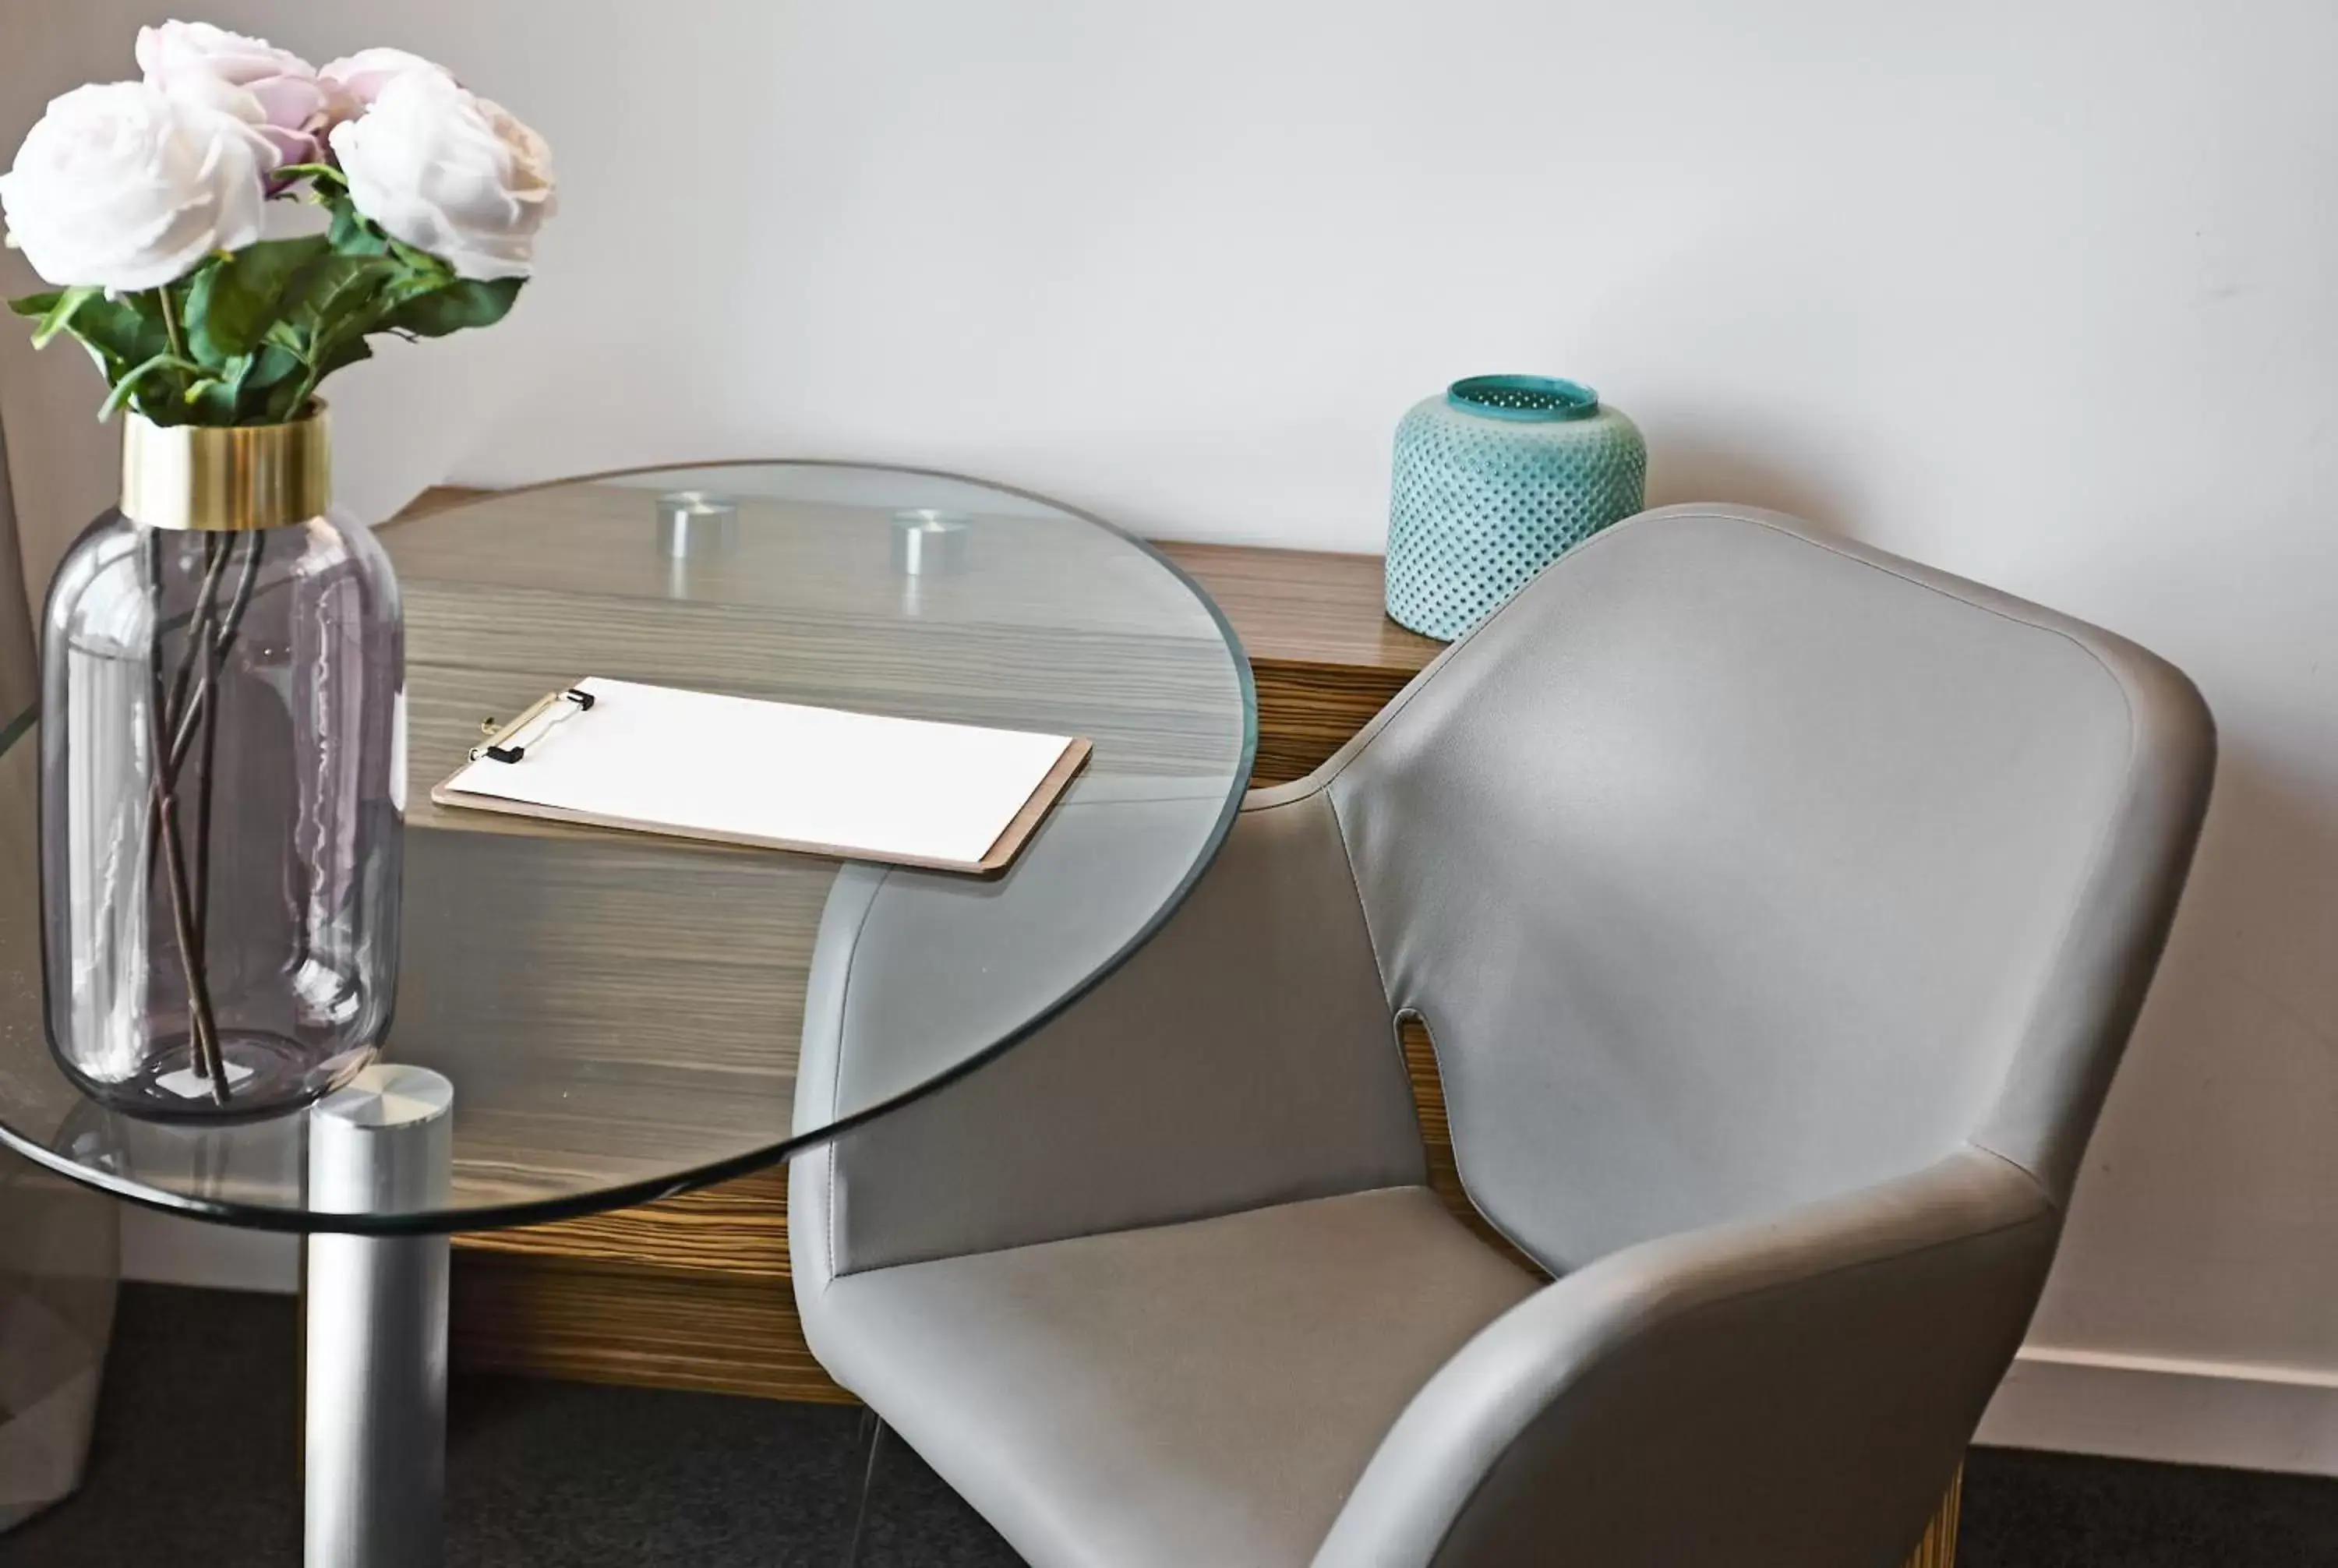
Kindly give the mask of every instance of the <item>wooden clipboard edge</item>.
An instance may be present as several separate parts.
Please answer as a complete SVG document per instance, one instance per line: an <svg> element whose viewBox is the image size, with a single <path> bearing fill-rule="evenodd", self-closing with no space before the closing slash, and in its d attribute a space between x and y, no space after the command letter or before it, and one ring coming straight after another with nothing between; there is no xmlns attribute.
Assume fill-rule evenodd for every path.
<svg viewBox="0 0 2338 1568"><path fill-rule="evenodd" d="M1067 786L1085 766L1094 748L1088 740L1076 737L980 861L975 866L978 873L987 877L1001 873L1012 861Z"/></svg>
<svg viewBox="0 0 2338 1568"><path fill-rule="evenodd" d="M593 827L684 842L707 842L814 855L832 858L940 870L990 878L1005 871L1070 782L1085 766L1093 750L1092 741L1076 736L981 860L970 862L908 856L879 856L845 847L742 834L676 830L673 826L547 806L453 789L454 780L476 764L467 757L454 771L429 789L429 799L441 807L526 818L573 826ZM492 739L499 742L562 696L555 690L499 730Z"/></svg>

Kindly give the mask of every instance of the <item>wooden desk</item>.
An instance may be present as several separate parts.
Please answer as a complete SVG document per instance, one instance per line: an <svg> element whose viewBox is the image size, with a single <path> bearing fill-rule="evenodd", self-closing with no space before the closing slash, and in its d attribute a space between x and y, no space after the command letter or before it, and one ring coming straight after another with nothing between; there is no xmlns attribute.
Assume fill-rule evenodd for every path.
<svg viewBox="0 0 2338 1568"><path fill-rule="evenodd" d="M457 1236L451 1309L452 1356L459 1367L813 1400L849 1399L820 1369L804 1346L789 1289L784 1167L651 1205L536 1227ZM1254 784L1301 778L1339 747L1439 651L1441 645L1396 626L1381 613L1379 557L1175 544L1161 547L1215 598L1251 653L1261 710ZM1433 1164L1448 1182L1452 1169L1434 1067L1424 1041L1410 1042ZM421 515L480 494L447 486L426 493L401 516Z"/></svg>

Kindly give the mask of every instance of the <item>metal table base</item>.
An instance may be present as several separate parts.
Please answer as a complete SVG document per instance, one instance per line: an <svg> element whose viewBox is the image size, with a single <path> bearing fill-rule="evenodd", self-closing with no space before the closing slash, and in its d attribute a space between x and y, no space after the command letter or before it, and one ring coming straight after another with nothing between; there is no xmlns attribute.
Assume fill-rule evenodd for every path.
<svg viewBox="0 0 2338 1568"><path fill-rule="evenodd" d="M435 1568L442 1560L449 1240L445 1234L373 1238L319 1231L308 1242L306 1274L305 1559L309 1568ZM411 1066L376 1065L317 1104L309 1113L309 1195L313 1209L331 1212L428 1210L447 1202L451 1171L453 1086L441 1074Z"/></svg>

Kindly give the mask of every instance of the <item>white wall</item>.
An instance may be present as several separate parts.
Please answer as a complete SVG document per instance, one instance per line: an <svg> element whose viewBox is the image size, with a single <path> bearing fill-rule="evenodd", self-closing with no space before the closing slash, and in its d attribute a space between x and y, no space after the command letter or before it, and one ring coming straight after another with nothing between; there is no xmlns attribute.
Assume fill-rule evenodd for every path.
<svg viewBox="0 0 2338 1568"><path fill-rule="evenodd" d="M1995 1436L2338 1470L2338 12L2321 0L2107 0L1887 7L1844 0L922 0L405 1L214 0L208 13L321 57L378 38L441 56L546 132L559 153L565 203L528 297L498 333L393 355L335 384L349 492L375 511L437 479L507 482L634 461L787 453L918 459L1053 491L1155 534L1370 551L1380 543L1388 434L1404 406L1459 373L1527 368L1586 377L1645 426L1656 500L1730 496L1777 505L2127 632L2192 671L2223 724L2225 760L2205 849L2157 993L2107 1112L2031 1351L1991 1421ZM107 492L92 375L1 332L0 368L35 575ZM47 93L127 62L133 0L83 0L0 72L0 141L12 142Z"/></svg>

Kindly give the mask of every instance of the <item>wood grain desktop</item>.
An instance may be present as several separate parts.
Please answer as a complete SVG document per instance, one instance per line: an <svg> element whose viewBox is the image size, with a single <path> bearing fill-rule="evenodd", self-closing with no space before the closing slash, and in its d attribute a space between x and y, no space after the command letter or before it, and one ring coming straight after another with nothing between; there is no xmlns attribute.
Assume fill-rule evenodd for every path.
<svg viewBox="0 0 2338 1568"><path fill-rule="evenodd" d="M458 1235L452 1308L453 1357L460 1367L794 1398L839 1401L850 1397L826 1377L805 1348L788 1286L784 1166L664 1201L543 1226ZM1158 546L1215 598L1248 650L1258 692L1260 739L1252 781L1262 786L1301 777L1333 752L1442 648L1394 624L1382 614L1378 557L1172 543ZM1455 1180L1432 1057L1418 1031L1407 1042L1433 1167L1460 1212L1474 1220ZM427 515L485 493L444 486L424 493L400 519Z"/></svg>
<svg viewBox="0 0 2338 1568"><path fill-rule="evenodd" d="M789 1286L784 1165L664 1201L536 1227L457 1236L450 1328L454 1363L462 1368L828 1402L852 1400L823 1373L805 1345ZM1443 649L1388 620L1381 606L1381 560L1374 556L1156 541L1155 546L1212 594L1241 639L1250 658L1258 700L1259 740L1252 783L1262 787L1302 777L1326 760ZM1400 1036L1417 1102L1432 1187L1466 1224L1524 1264L1466 1200L1456 1168L1435 1058L1427 1033L1409 1020ZM1957 1494L1953 1483L1907 1568L1950 1568L1954 1553ZM486 492L439 486L422 495L400 518L444 509Z"/></svg>

